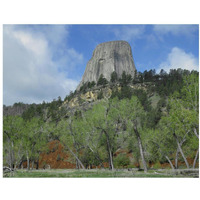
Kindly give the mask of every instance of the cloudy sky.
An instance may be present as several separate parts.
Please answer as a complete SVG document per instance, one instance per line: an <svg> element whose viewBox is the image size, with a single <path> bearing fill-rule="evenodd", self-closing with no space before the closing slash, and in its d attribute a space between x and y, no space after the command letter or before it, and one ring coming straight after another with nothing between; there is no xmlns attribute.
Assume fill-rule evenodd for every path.
<svg viewBox="0 0 200 200"><path fill-rule="evenodd" d="M137 70L142 72L145 70L154 69L158 72L162 69L168 71L172 68L181 68L191 70L198 70L199 66L199 29L198 25L3 25L3 104L7 105L11 105L16 102L33 103L40 103L43 101L49 102L55 99L59 96L63 99L71 91L75 90L84 72L87 62L91 57L93 51L97 44L108 41L117 40L124 40L128 41L132 48L133 56Z"/></svg>

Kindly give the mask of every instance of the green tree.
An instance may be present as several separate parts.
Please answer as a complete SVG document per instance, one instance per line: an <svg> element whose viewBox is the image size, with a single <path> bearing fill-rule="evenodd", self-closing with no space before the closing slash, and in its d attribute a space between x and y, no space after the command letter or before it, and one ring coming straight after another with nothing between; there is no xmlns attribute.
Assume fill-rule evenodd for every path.
<svg viewBox="0 0 200 200"><path fill-rule="evenodd" d="M93 88L96 84L93 80L92 82L88 82L87 85L88 88Z"/></svg>
<svg viewBox="0 0 200 200"><path fill-rule="evenodd" d="M134 95L137 96L137 97L139 100L142 106L144 107L145 111L150 111L152 109L151 105L151 101L149 99L147 95L147 92L142 89L135 89L133 92Z"/></svg>
<svg viewBox="0 0 200 200"><path fill-rule="evenodd" d="M157 147L161 155L161 159L164 158L166 158L168 162L169 162L172 169L174 169L174 167L169 157L170 156L176 152L177 146L176 142L174 139L173 134L171 134L171 130L169 128L169 123L170 125L169 118L163 116L160 121L158 127L158 129L159 130L155 131L154 137L155 135L154 143Z"/></svg>
<svg viewBox="0 0 200 200"><path fill-rule="evenodd" d="M184 85L180 93L180 96L177 96L182 99L183 103L187 108L192 109L197 113L199 113L199 75L198 73L194 71L189 75L183 77Z"/></svg>
<svg viewBox="0 0 200 200"><path fill-rule="evenodd" d="M114 169L113 160L113 144L111 141L111 133L109 130L109 125L107 122L108 114L107 112L108 104L104 102L100 102L99 104L93 106L92 110L87 111L85 114L87 120L91 127L94 127L94 132L96 132L100 134L101 136L101 141L102 139L105 143L107 147L108 156L109 160L110 170Z"/></svg>
<svg viewBox="0 0 200 200"><path fill-rule="evenodd" d="M141 140L142 140L145 153L145 157L148 162L151 163L155 163L163 158L164 155L162 155L160 149L158 147L159 142L157 140L156 136L158 133L158 129L154 129L143 127L143 128L140 133L141 133ZM164 157L165 159L167 158L165 157Z"/></svg>
<svg viewBox="0 0 200 200"><path fill-rule="evenodd" d="M75 159L76 163L76 167L79 169L80 167L84 169L85 168L80 158L80 156L81 150L85 148L85 143L84 145L85 139L85 134L84 136L85 130L84 131L85 126L84 123L82 119L75 117L77 116L72 116L67 119L63 119L60 121L55 129L54 134L57 136L64 146L72 155Z"/></svg>
<svg viewBox="0 0 200 200"><path fill-rule="evenodd" d="M99 100L103 98L103 91L101 90L98 94L97 99Z"/></svg>
<svg viewBox="0 0 200 200"><path fill-rule="evenodd" d="M106 78L104 78L103 74L101 74L97 83L98 86L101 85L105 86L108 82Z"/></svg>
<svg viewBox="0 0 200 200"><path fill-rule="evenodd" d="M3 155L5 164L8 164L11 169L13 169L17 167L21 161L23 157L24 153L22 140L21 139L23 136L23 120L21 117L17 116L7 116L3 118L3 150L4 154Z"/></svg>
<svg viewBox="0 0 200 200"><path fill-rule="evenodd" d="M84 93L85 93L88 87L88 83L84 83L80 88L80 91Z"/></svg>
<svg viewBox="0 0 200 200"><path fill-rule="evenodd" d="M178 155L180 152L185 162L187 168L190 168L189 164L187 160L187 155L188 149L190 149L193 147L189 146L188 140L189 141L194 137L199 137L194 134L193 135L193 130L194 124L197 124L198 118L195 113L195 110L190 110L186 108L182 101L176 98L172 97L169 102L170 108L168 115L162 117L159 123L160 128L162 131L163 138L162 142L166 142L168 143L163 146L163 148L168 155L172 154L172 153L176 152L175 163L175 167L177 168L178 159ZM198 153L198 140L196 140L196 144L192 143L197 150ZM184 149L187 149L187 151L184 152ZM173 143L173 149L171 146Z"/></svg>
<svg viewBox="0 0 200 200"><path fill-rule="evenodd" d="M132 79L132 76L130 74L126 74L126 73L124 70L123 72L120 80L121 86L127 86L127 84L131 83Z"/></svg>
<svg viewBox="0 0 200 200"><path fill-rule="evenodd" d="M110 79L112 83L116 83L118 80L118 76L116 72L117 71L113 71L111 74L111 79Z"/></svg>
<svg viewBox="0 0 200 200"><path fill-rule="evenodd" d="M23 137L22 137L24 152L24 156L26 157L27 163L27 168L29 171L30 167L30 161L32 161L32 169L36 160L38 163L39 155L45 148L47 141L47 137L43 134L45 133L43 123L39 118L32 118L31 120L24 123L23 132Z"/></svg>
<svg viewBox="0 0 200 200"><path fill-rule="evenodd" d="M117 148L117 137L119 136L120 128L120 114L118 111L117 105L120 101L116 98L109 101L102 101L98 104L93 106L93 108L85 113L86 118L88 123L89 123L89 126L94 128L93 132L98 133L99 136L98 140L100 145L104 146L107 152L107 156L109 163L109 167L112 171L114 169L113 156Z"/></svg>
<svg viewBox="0 0 200 200"><path fill-rule="evenodd" d="M195 167L196 163L199 153L198 143L199 139L199 132L198 134L199 126L199 77L198 72L194 71L190 73L189 75L187 71L182 73L187 74L183 76L183 86L180 92L176 92L172 97L170 103L171 110L173 109L178 110L177 113L177 119L180 119L181 125L185 128L185 132L187 132L187 141L185 138L181 143L180 141L180 146L182 146L186 149L185 151L186 153L191 151L191 149L195 150L196 152L195 159L194 157L193 167ZM177 168L178 160L178 156L180 151L178 147L177 149L175 163L175 164ZM187 167L189 167L187 163Z"/></svg>
<svg viewBox="0 0 200 200"><path fill-rule="evenodd" d="M8 116L4 118L4 157L6 158L7 162L11 168L21 167L20 166L25 159L27 162L27 169L30 169L30 158L32 161L32 167L34 163L39 157L39 153L43 151L47 141L45 135L43 134L42 121L38 118L33 118L28 121L23 120L23 118L16 116Z"/></svg>
<svg viewBox="0 0 200 200"><path fill-rule="evenodd" d="M126 85L127 86L122 86L121 90L118 96L120 100L121 99L122 99L126 98L131 99L132 93L133 95L131 88L130 87Z"/></svg>
<svg viewBox="0 0 200 200"><path fill-rule="evenodd" d="M124 99L120 101L119 102L116 98L115 100L116 102L114 111L117 118L116 118L120 123L120 121L126 124L127 128L127 132L128 131L131 133L129 134L134 134L138 143L138 145L145 173L146 171L147 173L147 166L144 154L144 150L141 138L141 127L142 129L141 120L143 115L145 115L145 113L139 101L136 96L132 96L130 100L128 99Z"/></svg>

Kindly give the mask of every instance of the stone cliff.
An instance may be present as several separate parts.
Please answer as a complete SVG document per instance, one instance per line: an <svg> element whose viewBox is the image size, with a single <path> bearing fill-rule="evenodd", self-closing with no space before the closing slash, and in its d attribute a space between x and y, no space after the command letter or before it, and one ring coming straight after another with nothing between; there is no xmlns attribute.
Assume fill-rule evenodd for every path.
<svg viewBox="0 0 200 200"><path fill-rule="evenodd" d="M107 42L99 44L95 49L92 57L87 64L84 74L80 83L78 87L77 88L78 91L82 85L87 82L91 82L93 81L97 82L101 74L109 81L111 76L111 73L115 71L117 74L120 78L124 70L126 74L130 74L133 78L135 74L135 67L132 55L132 53L130 45L125 41L110 41L112 42Z"/></svg>

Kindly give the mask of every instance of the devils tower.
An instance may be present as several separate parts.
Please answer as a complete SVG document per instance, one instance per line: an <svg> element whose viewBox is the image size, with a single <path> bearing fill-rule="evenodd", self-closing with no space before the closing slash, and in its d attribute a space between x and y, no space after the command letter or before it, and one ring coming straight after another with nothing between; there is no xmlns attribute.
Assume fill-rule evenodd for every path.
<svg viewBox="0 0 200 200"><path fill-rule="evenodd" d="M81 86L85 83L94 81L96 84L101 74L109 81L112 73L114 70L117 74L120 78L124 70L126 74L130 74L133 78L136 70L132 55L132 51L130 46L128 42L124 41L111 41L109 42L102 43L98 45L97 46L94 51L92 57L88 62L83 76L81 81L78 87L76 88L79 90Z"/></svg>

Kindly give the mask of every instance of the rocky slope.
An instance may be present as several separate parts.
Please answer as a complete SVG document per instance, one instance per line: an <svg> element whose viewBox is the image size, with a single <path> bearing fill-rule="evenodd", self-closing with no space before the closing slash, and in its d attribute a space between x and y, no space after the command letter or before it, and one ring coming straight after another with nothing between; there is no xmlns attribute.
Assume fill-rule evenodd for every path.
<svg viewBox="0 0 200 200"><path fill-rule="evenodd" d="M62 105L61 107L63 107L67 110L74 110L79 109L81 110L85 108L87 109L88 108L94 104L99 102L99 100L104 99L109 99L111 96L113 91L116 90L121 91L122 86L118 83L114 83L116 84L108 84L105 86L96 86L90 89L89 88L84 92L79 92L73 95L73 97L69 100L65 100ZM148 84L145 84L140 83L136 84L131 84L127 85L131 88L131 90L141 89L145 91L147 90ZM149 96L152 96L154 94L149 94Z"/></svg>

